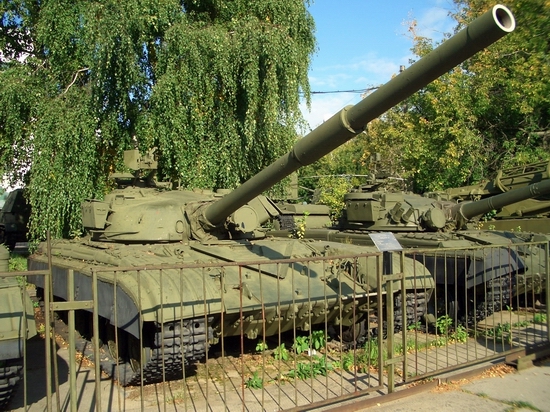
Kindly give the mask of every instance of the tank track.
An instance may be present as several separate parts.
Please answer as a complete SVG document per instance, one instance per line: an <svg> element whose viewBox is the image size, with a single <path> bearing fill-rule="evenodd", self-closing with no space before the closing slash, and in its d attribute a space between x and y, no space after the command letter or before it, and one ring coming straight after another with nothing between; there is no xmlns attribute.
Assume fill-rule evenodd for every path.
<svg viewBox="0 0 550 412"><path fill-rule="evenodd" d="M424 316L427 312L428 298L427 293L423 292L410 292L405 294L406 298L405 306L406 320L405 328L412 324L423 320ZM394 300L394 331L398 332L404 329L403 321L403 317L401 305L402 299L402 294L398 293Z"/></svg>
<svg viewBox="0 0 550 412"><path fill-rule="evenodd" d="M7 362L2 366L0 366L0 411L7 410L6 408L16 387L17 383L20 379L20 373L22 369L22 365L14 365Z"/></svg>
<svg viewBox="0 0 550 412"><path fill-rule="evenodd" d="M508 276L504 276L499 278L491 280L487 282L487 300L479 304L476 309L476 321L480 321L495 313L507 308L510 304L512 295L511 292L515 283L515 276L511 278Z"/></svg>
<svg viewBox="0 0 550 412"><path fill-rule="evenodd" d="M208 342L212 335L212 328L206 326L203 318L165 323L161 329L159 324L152 339L153 347L144 349L149 352L142 368L143 372L143 384L147 384L182 378L184 366L201 359L205 356L208 349ZM101 363L101 367L103 371L116 380L123 386L141 385L141 372L139 367L132 367L131 362L117 362L107 350Z"/></svg>

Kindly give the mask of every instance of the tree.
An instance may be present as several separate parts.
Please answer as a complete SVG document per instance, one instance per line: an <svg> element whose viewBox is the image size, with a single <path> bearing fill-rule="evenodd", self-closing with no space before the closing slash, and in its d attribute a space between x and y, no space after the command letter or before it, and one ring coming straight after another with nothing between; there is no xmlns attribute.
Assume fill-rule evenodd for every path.
<svg viewBox="0 0 550 412"><path fill-rule="evenodd" d="M284 153L295 139L301 116L298 105L301 92L309 102L308 66L315 46L313 20L306 8L308 0L230 0L134 0L116 1L52 0L44 2L28 2L20 0L0 0L2 12L0 23L0 83L0 156L5 172L14 180L25 180L33 213L30 225L32 238L41 238L49 228L55 237L81 231L79 206L82 199L102 196L107 189L107 175L119 167L123 149L158 147L160 175L180 182L183 187L232 188Z"/></svg>
<svg viewBox="0 0 550 412"><path fill-rule="evenodd" d="M415 191L433 190L473 183L485 178L492 177L499 168L529 163L550 158L550 44L547 37L550 32L550 2L543 0L511 0L508 5L516 17L517 25L515 32L505 37L441 77L378 119L370 123L366 132L351 143L363 151L362 158L379 151L386 162L386 168L403 177L413 180ZM456 20L458 30L491 7L494 3L483 0L455 0L457 8L453 16ZM409 26L414 40L413 51L418 58L433 50L432 40L417 35L414 22Z"/></svg>

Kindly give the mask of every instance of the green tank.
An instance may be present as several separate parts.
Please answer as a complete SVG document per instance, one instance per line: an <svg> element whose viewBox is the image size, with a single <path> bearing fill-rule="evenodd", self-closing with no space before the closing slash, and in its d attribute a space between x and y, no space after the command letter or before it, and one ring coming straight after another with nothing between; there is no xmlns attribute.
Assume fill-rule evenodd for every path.
<svg viewBox="0 0 550 412"><path fill-rule="evenodd" d="M22 290L15 277L0 277L0 410L5 410L20 378L23 362L23 355L24 341L36 335L36 327L32 303L27 293ZM0 245L0 272L8 272L9 251L5 247Z"/></svg>
<svg viewBox="0 0 550 412"><path fill-rule="evenodd" d="M320 205L310 205L317 211L315 220L306 219L302 237L308 239L326 240L365 246L375 245L370 234L390 231L402 247L422 249L422 253L409 255L422 261L434 276L438 290L435 296L445 297L445 305L436 305L471 321L485 317L495 311L512 305L510 299L530 293L539 294L544 290L547 246L542 246L550 240L550 235L527 232L469 229L471 220L493 210L499 210L515 204L550 195L550 178L527 186L518 187L507 192L478 200L460 202L445 200L437 200L412 193L377 190L380 186L369 183L358 187L344 196L345 208L342 218L335 224L317 225L321 220ZM301 215L286 212L286 208L280 207L283 211L274 226L278 229L269 231L271 236L284 237L292 233L296 221ZM515 249L514 244L540 242L538 245L524 246ZM329 209L325 207L325 221L329 221ZM479 250L480 245L493 247ZM308 205L302 205L303 210L307 211ZM409 316L408 322L412 321L413 316ZM445 250L452 251L444 255ZM400 310L397 304L395 310Z"/></svg>
<svg viewBox="0 0 550 412"><path fill-rule="evenodd" d="M228 192L168 190L153 180L156 158L130 151L125 154L126 164L134 170L149 169L150 173L143 179L118 174L119 188L100 200L85 201L82 205L82 218L89 235L80 239L58 240L52 243L53 294L58 299L67 299L66 280L69 271L74 271L76 299L91 299L91 266L98 265L107 271L99 273L99 291L102 341L111 342L116 330L119 344L117 355L118 377L122 385L141 383L141 372L145 383L181 377L183 366L203 358L211 343L226 336L244 336L253 339L262 334L273 335L292 329L310 330L315 324L329 324L355 328L354 322L362 322L376 306L376 261L368 258L313 261L309 266L270 264L274 259L361 255L374 251L372 247L303 239L266 237L262 224L272 218L277 209L262 193L298 169L319 159L363 131L367 123L477 52L513 30L515 26L513 15L504 6L495 6L469 26L356 105L346 107L296 143L290 151L236 189ZM432 291L434 286L433 278L425 266L408 257L404 263L406 289ZM186 264L199 266L211 263L262 262L261 270L249 264L242 274L236 266L212 269L206 277L202 268L189 268L182 275L169 265ZM30 270L45 269L49 265L44 243L28 260ZM114 272L117 268L146 267L138 273ZM389 269L397 272L399 265L396 261ZM41 288L41 278L33 279ZM118 324L113 325L116 310Z"/></svg>
<svg viewBox="0 0 550 412"><path fill-rule="evenodd" d="M462 201L480 200L545 180L550 178L550 161L545 161L499 170L494 179L474 185L452 188L441 191L425 193L425 196L439 200ZM550 234L550 195L546 194L531 198L489 211L488 220L484 222L476 223L478 227L500 230L519 230L531 232Z"/></svg>

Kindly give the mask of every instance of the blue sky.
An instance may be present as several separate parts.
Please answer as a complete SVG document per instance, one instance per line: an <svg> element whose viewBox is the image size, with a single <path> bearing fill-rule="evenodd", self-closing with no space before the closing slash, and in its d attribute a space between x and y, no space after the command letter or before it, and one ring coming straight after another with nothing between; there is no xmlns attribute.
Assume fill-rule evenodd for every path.
<svg viewBox="0 0 550 412"><path fill-rule="evenodd" d="M443 33L451 33L455 22L447 16L455 7L452 0L314 0L309 8L316 25L317 51L313 57L309 73L310 88L314 92L320 92L365 89L383 84L390 80L393 75L398 73L400 64L408 67L411 54L412 40L407 31L407 21L416 20L419 34L438 40L442 38ZM328 93L326 94L313 94L310 113L302 104L302 113L312 129L348 104L356 104L361 98L361 93Z"/></svg>

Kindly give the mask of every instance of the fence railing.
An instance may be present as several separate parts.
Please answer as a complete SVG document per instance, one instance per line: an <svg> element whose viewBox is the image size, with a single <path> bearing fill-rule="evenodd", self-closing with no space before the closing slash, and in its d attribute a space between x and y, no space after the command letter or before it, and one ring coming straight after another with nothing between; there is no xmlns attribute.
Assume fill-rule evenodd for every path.
<svg viewBox="0 0 550 412"><path fill-rule="evenodd" d="M182 251L180 263L162 264L164 256L174 256L174 250L153 250L135 258L139 266L90 265L76 258L63 260L53 255L33 259L30 272L0 274L19 277L22 292L36 287L37 321L39 336L24 342L22 375L23 383L10 401L14 410L235 410L310 410L370 393L378 395L395 391L399 386L448 371L502 357L528 347L550 343L550 322L547 315L549 274L548 242L533 242L504 247L487 246L461 249L411 249L392 254L372 253L342 256L325 255L306 258L208 261L198 261Z"/></svg>

